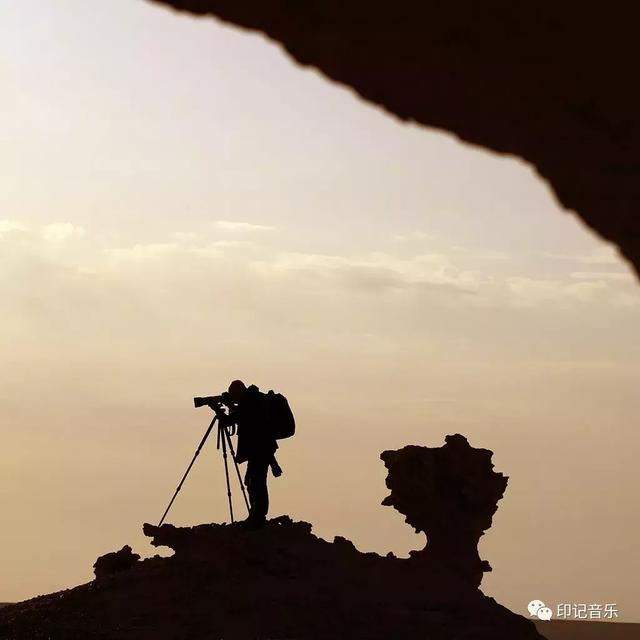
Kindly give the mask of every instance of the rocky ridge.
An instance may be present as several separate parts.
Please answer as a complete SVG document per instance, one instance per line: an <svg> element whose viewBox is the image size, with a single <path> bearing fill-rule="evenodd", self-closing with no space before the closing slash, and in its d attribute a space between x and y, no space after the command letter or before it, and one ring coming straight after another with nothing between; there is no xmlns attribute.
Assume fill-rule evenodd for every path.
<svg viewBox="0 0 640 640"><path fill-rule="evenodd" d="M283 516L269 520L265 528L253 531L236 524L205 524L193 527L143 525L153 545L171 547L175 555L138 560L128 547L98 559L95 566L98 577L90 583L7 607L0 611L0 637L4 640L74 639L101 640L178 640L208 638L238 639L378 639L423 637L438 640L525 640L541 638L531 621L504 608L478 589L483 571L491 569L477 554L477 540L489 526L508 479L493 470L490 450L472 448L462 435L447 436L445 446L433 448L411 446L381 454L388 471L387 485L392 491L383 503L396 507L413 527L430 537L427 546L406 558L359 552L351 542L338 536L331 543L314 535L310 524Z"/></svg>

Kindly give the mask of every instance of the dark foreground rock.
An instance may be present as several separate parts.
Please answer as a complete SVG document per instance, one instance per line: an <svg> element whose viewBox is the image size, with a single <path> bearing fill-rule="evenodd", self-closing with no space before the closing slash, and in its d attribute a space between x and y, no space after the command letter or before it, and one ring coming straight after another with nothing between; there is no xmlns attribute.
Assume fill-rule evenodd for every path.
<svg viewBox="0 0 640 640"><path fill-rule="evenodd" d="M141 555L133 553L130 545L125 545L122 549L116 552L112 552L99 557L96 561L93 567L96 578L102 578L109 575L130 569L139 561Z"/></svg>
<svg viewBox="0 0 640 640"><path fill-rule="evenodd" d="M477 588L482 567L475 543L490 521L507 480L492 470L490 451L471 448L462 436L452 436L441 448L409 447L382 455L390 472L386 482L393 492L385 502L398 507L416 529L438 533L446 520L460 532L453 548L463 549L471 570L446 545L415 552L408 559L359 552L351 542L338 536L331 543L313 535L310 524L283 516L269 521L263 529L251 531L238 524L206 524L190 528L143 526L155 546L168 546L176 552L171 558L150 558L76 588L9 606L0 612L0 639L5 640L90 640L285 639L382 639L421 638L433 640L524 640L541 638L533 623L496 603Z"/></svg>
<svg viewBox="0 0 640 640"><path fill-rule="evenodd" d="M412 556L424 563L452 571L472 586L479 587L484 572L492 571L489 562L480 559L477 546L480 538L491 525L494 514L507 486L508 478L493 470L491 450L473 448L461 434L446 436L444 447L407 446L397 451L385 451L380 455L389 473L385 482L391 493L382 504L392 506L406 517L405 521L417 532L425 533L429 543L422 551L412 552Z"/></svg>

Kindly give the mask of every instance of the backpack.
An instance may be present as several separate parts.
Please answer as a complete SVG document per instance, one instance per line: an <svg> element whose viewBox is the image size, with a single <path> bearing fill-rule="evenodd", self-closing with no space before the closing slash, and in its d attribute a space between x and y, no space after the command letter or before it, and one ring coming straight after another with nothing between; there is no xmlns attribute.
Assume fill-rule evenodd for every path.
<svg viewBox="0 0 640 640"><path fill-rule="evenodd" d="M275 439L282 439L290 437L295 434L295 419L286 397L271 390L266 395L266 414L268 423L272 434Z"/></svg>

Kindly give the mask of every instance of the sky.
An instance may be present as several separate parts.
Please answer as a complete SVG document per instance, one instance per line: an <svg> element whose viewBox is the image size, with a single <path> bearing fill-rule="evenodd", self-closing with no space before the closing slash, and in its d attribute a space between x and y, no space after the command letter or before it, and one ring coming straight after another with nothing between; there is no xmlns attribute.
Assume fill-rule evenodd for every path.
<svg viewBox="0 0 640 640"><path fill-rule="evenodd" d="M279 458L285 474L271 483L271 512L312 522L317 536L348 536L360 550L406 554L425 545L396 512L379 504L387 493L379 452L411 444L442 446L446 434L463 433L472 445L493 450L495 469L509 476L509 486L479 550L493 567L481 589L519 614L534 597L549 603L617 603L620 620L640 621L637 478L640 351L640 289L626 262L558 204L548 187L525 162L463 144L452 135L400 122L314 71L296 66L279 47L258 35L230 28L212 19L194 19L139 0L25 0L0 6L0 505L0 601L14 601L90 581L95 557L129 544L145 557L156 553L141 532L142 523L158 521L209 422L207 409L194 410L191 397L221 392L234 377L286 393L297 416L298 434L281 445ZM228 519L222 462L209 442L168 518L179 526Z"/></svg>

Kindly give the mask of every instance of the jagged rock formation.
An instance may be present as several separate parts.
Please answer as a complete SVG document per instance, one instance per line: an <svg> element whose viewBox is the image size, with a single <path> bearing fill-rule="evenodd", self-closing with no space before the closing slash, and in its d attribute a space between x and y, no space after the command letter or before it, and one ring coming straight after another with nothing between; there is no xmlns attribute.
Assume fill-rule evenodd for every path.
<svg viewBox="0 0 640 640"><path fill-rule="evenodd" d="M532 640L541 638L531 621L504 608L477 590L479 558L471 552L483 530L487 528L507 480L492 470L490 451L473 449L462 436L450 436L441 448L410 447L381 454L390 472L387 482L392 492L387 501L406 515L409 523L430 536L426 550L413 553L409 559L359 552L351 542L339 536L331 543L312 535L311 525L284 516L269 521L263 530L249 531L239 525L209 524L190 528L143 526L153 545L171 547L176 553L170 558L155 557L139 562L131 562L127 570L108 572L89 584L8 607L0 611L0 636L3 640L76 639L172 640L218 638L245 640L259 638L363 639L382 640L419 637L441 640ZM440 530L447 522L455 542L453 548L438 541ZM131 559L130 553L120 551L107 562L122 556ZM469 559L472 568L463 567ZM436 537L431 550L431 535Z"/></svg>
<svg viewBox="0 0 640 640"><path fill-rule="evenodd" d="M125 545L122 549L116 552L111 552L99 557L93 566L96 578L101 578L122 571L130 569L139 561L141 555L133 553L130 545Z"/></svg>
<svg viewBox="0 0 640 640"><path fill-rule="evenodd" d="M640 124L640 84L636 82L638 3L627 2L604 6L579 0L514 2L510 0L440 2L433 0L400 0L393 3L352 0L324 0L320 2L292 2L288 0L154 0L165 5L203 15L211 15L241 27L260 31L281 44L300 65L312 65L331 79L353 88L362 98L379 105L400 118L453 132L465 141L524 158L548 181L562 205L577 212L587 225L618 245L623 253L640 271L640 217L636 214L640 192Z"/></svg>
<svg viewBox="0 0 640 640"><path fill-rule="evenodd" d="M476 587L480 585L483 572L491 570L489 562L480 560L477 547L480 538L492 523L492 517L506 488L508 479L504 474L493 472L492 451L472 448L464 436L457 434L446 437L446 444L439 448L409 446L397 451L385 451L380 455L389 472L385 483L392 493L383 501L383 505L391 505L406 517L405 521L417 531L427 534L428 544L422 552L412 552L413 556L431 564L437 564L455 571Z"/></svg>

